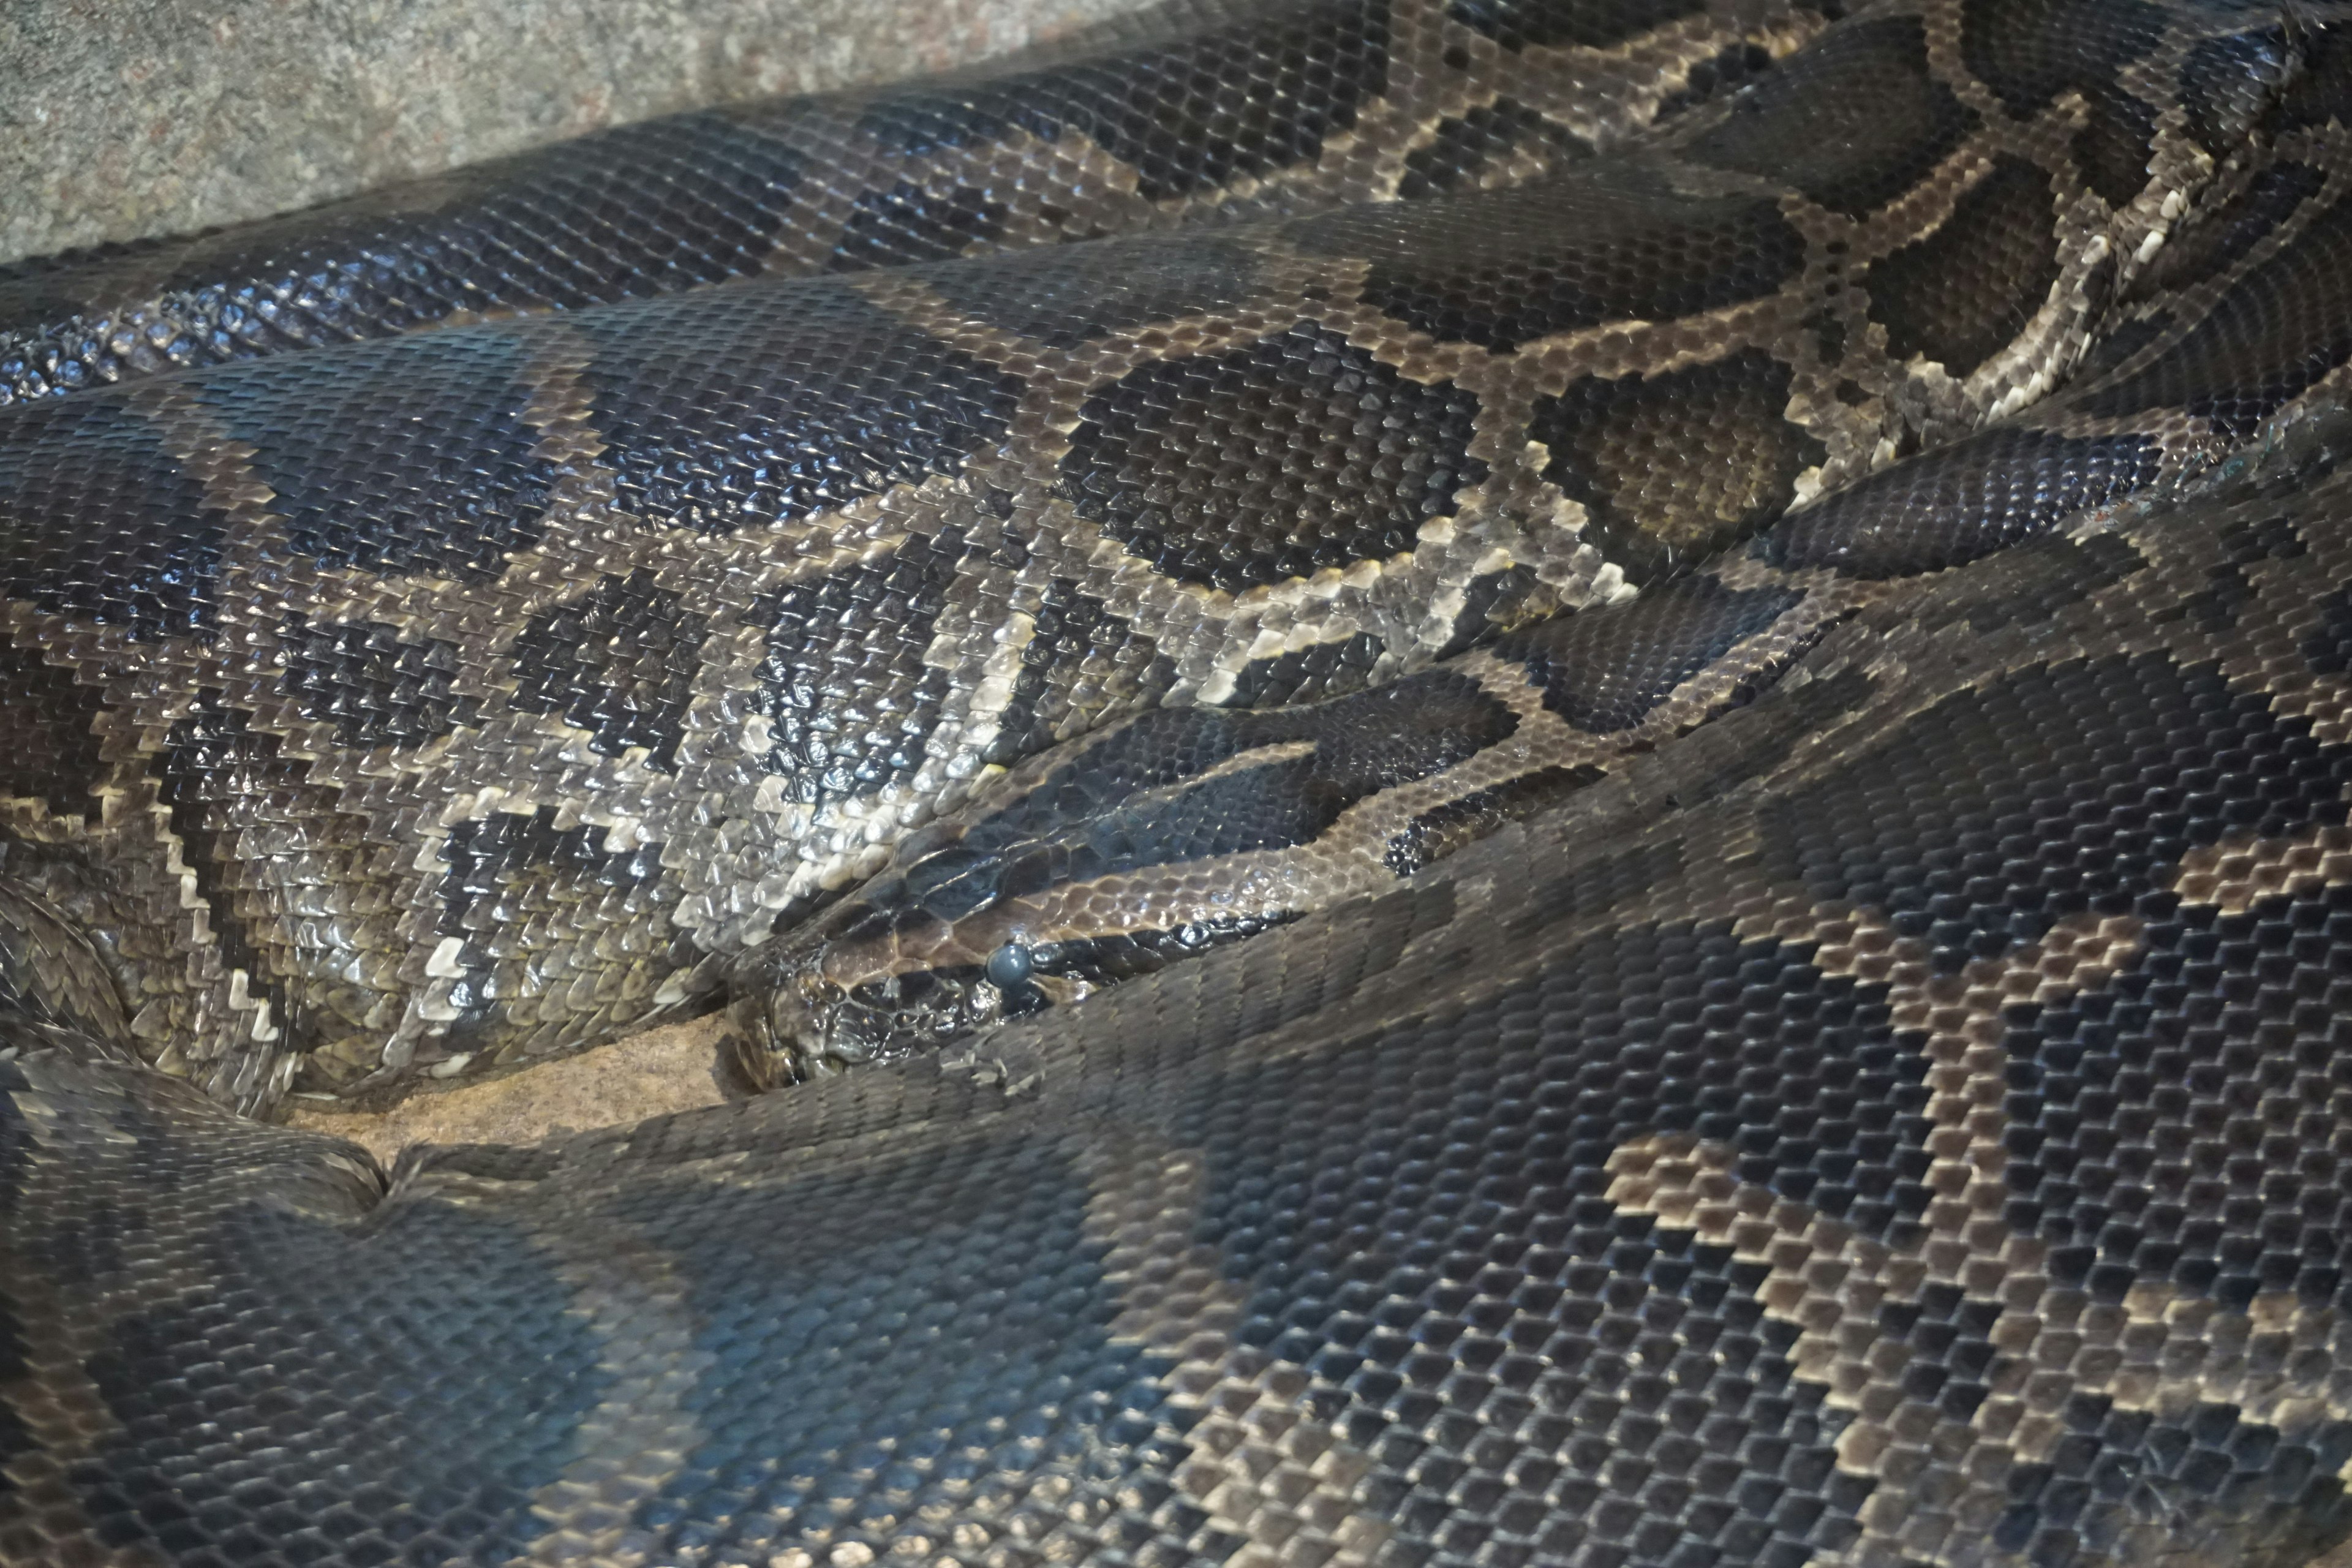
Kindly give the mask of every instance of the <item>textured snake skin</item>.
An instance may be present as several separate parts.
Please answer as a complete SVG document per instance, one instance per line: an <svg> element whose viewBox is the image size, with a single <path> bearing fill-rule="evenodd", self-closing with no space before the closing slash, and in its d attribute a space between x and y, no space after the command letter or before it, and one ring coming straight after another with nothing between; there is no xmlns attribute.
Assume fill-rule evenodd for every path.
<svg viewBox="0 0 2352 1568"><path fill-rule="evenodd" d="M541 1148L419 1151L384 1182L349 1144L236 1118L184 1085L18 1020L0 1075L1 1558L13 1563L2303 1563L2352 1531L2352 1318L2347 1318L2352 1125L2352 485L2266 489L2251 476L2239 497L1991 558L1839 627L1757 701L1400 888L939 1056Z"/></svg>
<svg viewBox="0 0 2352 1568"><path fill-rule="evenodd" d="M1908 0L1853 14L1457 3L1178 13L961 82L667 122L342 209L10 275L22 311L0 472L0 1564L855 1568L888 1563L2305 1568L2352 1542L2352 47L2331 12L2114 0ZM751 1077L827 1080L536 1147L414 1149L387 1173L352 1144L261 1121L289 1092L364 1098L587 1045L735 994Z"/></svg>
<svg viewBox="0 0 2352 1568"><path fill-rule="evenodd" d="M1756 77L1843 8L1747 0L1286 0L1275 5L1181 0L970 71L907 86L734 105L632 125L292 216L215 231L0 267L0 405L186 365L215 363L458 321L667 293L728 279L835 273L1234 217L1514 183L1590 157Z"/></svg>
<svg viewBox="0 0 2352 1568"><path fill-rule="evenodd" d="M2284 406L2338 398L2352 296L2342 261L2352 229L2345 142L2316 99L2341 92L2333 51L2307 75L2260 147L2239 155L2216 195L2132 288L2086 367L2060 393L1925 457L1896 464L1811 506L1691 574L1622 601L1539 625L1390 685L1316 705L1249 714L1203 709L1153 711L1029 762L976 805L903 841L882 874L744 967L740 1012L751 1077L766 1083L929 1048L974 1027L1076 997L1407 876L1504 822L1595 784L1624 762L1747 700L1855 608L1908 592L1923 575L1973 560L2239 449Z"/></svg>
<svg viewBox="0 0 2352 1568"><path fill-rule="evenodd" d="M142 1055L247 1110L296 1092L346 1098L526 1061L709 1006L782 931L882 865L898 838L1049 745L1157 704L1270 707L1405 676L1552 611L1606 605L1684 572L1798 504L2032 401L2069 369L2184 224L2225 222L2223 279L2192 266L2152 296L2173 313L2129 322L2148 373L2075 425L2015 426L1990 479L1930 455L1784 535L1808 571L1882 534L1873 510L1920 486L1961 492L1918 525L1946 542L1911 564L1940 564L2207 462L2346 354L2330 268L2289 300L2291 337L2209 309L2236 283L2261 295L2336 200L2332 99L2300 130L2286 93L2319 81L2309 27L2230 7L1949 1L1868 11L1828 27L1748 92L1686 110L1650 142L1526 183L1447 119L1384 114L1318 146L1435 187L1423 198L813 279L766 280L137 378L0 410L1 817L11 880L102 944ZM1583 15L1467 6L1417 23L1430 47L1382 54L1385 87L1416 103L1430 55L1584 83ZM2292 144L2308 155L2257 192L2241 162ZM1094 79L1084 63L1020 79L1040 102ZM1173 117L1211 157L1224 121ZM2210 414L2183 359L2236 400ZM1234 70L1257 100L1268 67L1244 50Z"/></svg>

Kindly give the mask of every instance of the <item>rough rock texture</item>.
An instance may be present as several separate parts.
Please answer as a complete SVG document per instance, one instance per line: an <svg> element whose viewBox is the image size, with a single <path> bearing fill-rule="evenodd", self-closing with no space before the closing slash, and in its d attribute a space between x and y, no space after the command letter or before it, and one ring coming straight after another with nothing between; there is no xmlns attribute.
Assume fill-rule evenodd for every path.
<svg viewBox="0 0 2352 1568"><path fill-rule="evenodd" d="M0 261L70 247L186 230L278 212L615 123L726 100L815 89L940 69L1137 6L1136 0L16 0L0 9Z"/></svg>
<svg viewBox="0 0 2352 1568"><path fill-rule="evenodd" d="M387 1112L365 1115L299 1107L286 1118L290 1124L352 1139L366 1147L387 1166L410 1143L531 1143L546 1138L718 1103L734 1092L717 1069L724 1018L713 1016L650 1030L609 1046L503 1078L457 1089L417 1094Z"/></svg>

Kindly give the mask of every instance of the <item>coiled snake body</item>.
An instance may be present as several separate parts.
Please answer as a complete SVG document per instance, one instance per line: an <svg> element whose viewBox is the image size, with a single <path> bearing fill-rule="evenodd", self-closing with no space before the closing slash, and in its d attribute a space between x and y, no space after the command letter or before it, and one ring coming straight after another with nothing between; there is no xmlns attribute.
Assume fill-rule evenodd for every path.
<svg viewBox="0 0 2352 1568"><path fill-rule="evenodd" d="M2352 556L2336 373L2352 354L2352 55L2332 13L2101 0L1955 0L1863 9L1357 3L1166 16L946 83L681 118L293 219L0 273L0 1561L14 1563L1856 1563L2310 1562L2352 1532L2352 1353L2342 1304L2352 1141ZM754 1079L910 1059L542 1147L414 1150L388 1176L348 1143L267 1123L289 1093L364 1099L577 1047L733 994Z"/></svg>

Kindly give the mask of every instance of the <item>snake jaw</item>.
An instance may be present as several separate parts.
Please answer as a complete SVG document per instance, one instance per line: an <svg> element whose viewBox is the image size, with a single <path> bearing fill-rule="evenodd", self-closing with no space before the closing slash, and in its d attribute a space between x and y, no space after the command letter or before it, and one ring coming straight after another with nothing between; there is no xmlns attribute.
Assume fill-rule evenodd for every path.
<svg viewBox="0 0 2352 1568"><path fill-rule="evenodd" d="M886 971L851 981L828 974L824 948L788 957L763 987L745 990L732 1007L732 1040L738 1073L756 1091L833 1075L851 1068L899 1061L932 1050L979 1028L1045 1005L1044 997L1015 996L985 977L982 965L970 964Z"/></svg>

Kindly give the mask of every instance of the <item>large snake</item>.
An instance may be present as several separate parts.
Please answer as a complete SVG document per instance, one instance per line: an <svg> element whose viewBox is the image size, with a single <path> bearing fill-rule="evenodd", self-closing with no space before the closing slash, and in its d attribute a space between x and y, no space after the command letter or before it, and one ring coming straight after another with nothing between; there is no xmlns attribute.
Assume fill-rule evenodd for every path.
<svg viewBox="0 0 2352 1568"><path fill-rule="evenodd" d="M939 1562L2304 1563L2352 1533L2352 1366L2343 1275L2352 1127L2352 545L2336 374L2352 355L2352 58L2326 13L2102 0L1955 0L1862 10L1358 3L1163 16L950 83L686 117L305 216L12 272L0 457L0 1562L831 1563ZM911 1059L540 1148L416 1150L387 1176L350 1144L260 1121L290 1093L363 1099L574 1048L736 994L753 1079Z"/></svg>

